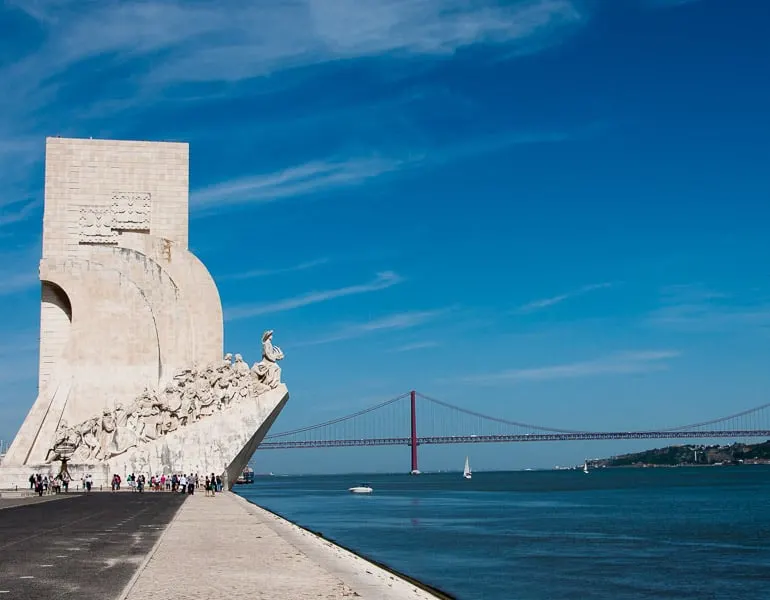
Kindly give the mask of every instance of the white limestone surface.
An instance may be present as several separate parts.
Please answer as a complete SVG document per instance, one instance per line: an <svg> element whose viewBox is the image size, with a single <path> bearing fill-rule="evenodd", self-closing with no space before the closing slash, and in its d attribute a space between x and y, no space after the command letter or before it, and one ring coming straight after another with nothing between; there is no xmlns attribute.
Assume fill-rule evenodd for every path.
<svg viewBox="0 0 770 600"><path fill-rule="evenodd" d="M216 473L233 482L289 397L277 363L284 353L272 344L272 330L262 334L262 360L249 368L241 356L223 355L223 313L217 286L203 263L188 250L188 144L182 143L57 138L46 139L45 188L42 255L39 268L41 287L39 393L0 466L0 489L25 485L30 473L57 475L61 459L69 460L71 474L75 482L89 472L97 485L108 484L112 473L126 474Z"/></svg>
<svg viewBox="0 0 770 600"><path fill-rule="evenodd" d="M143 600L149 597L161 597L167 600L226 598L230 600L286 600L362 598L366 600L436 600L436 596L377 566L230 493L224 493L212 498L197 494L188 498L164 533L144 569L136 575L123 597L129 600Z"/></svg>
<svg viewBox="0 0 770 600"><path fill-rule="evenodd" d="M124 476L130 473L161 474L188 473L225 475L229 483L233 483L243 470L285 403L288 399L288 389L281 383L277 388L263 393L255 397L248 397L233 403L226 409L188 426L169 433L153 441L139 446L109 461L109 471Z"/></svg>
<svg viewBox="0 0 770 600"><path fill-rule="evenodd" d="M221 361L223 354L223 313L217 287L205 267L188 249L188 144L182 143L50 138L46 139L45 188L42 254L39 271L41 287L39 394L4 459L3 467L33 466L49 461L55 433L64 424L80 423L131 402L146 389L161 391L179 370Z"/></svg>

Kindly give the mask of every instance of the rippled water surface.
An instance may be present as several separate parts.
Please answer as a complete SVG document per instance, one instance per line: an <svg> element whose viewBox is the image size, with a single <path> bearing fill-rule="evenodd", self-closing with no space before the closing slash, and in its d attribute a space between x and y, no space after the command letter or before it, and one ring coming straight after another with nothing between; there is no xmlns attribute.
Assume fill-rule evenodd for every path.
<svg viewBox="0 0 770 600"><path fill-rule="evenodd" d="M458 473L409 475L258 477L255 483L235 489L241 495L301 525L320 532L334 541L463 599L491 600L576 598L618 600L635 598L770 599L770 468L761 466L673 469L603 469L586 475L579 471L510 472L476 473L468 482ZM364 479L375 489L372 496L355 496L346 490Z"/></svg>

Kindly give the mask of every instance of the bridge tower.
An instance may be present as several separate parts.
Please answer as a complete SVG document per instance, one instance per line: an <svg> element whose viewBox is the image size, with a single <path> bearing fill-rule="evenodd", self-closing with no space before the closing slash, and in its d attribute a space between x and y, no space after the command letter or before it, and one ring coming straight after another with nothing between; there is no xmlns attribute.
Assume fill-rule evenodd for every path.
<svg viewBox="0 0 770 600"><path fill-rule="evenodd" d="M410 441L411 453L411 468L410 475L419 475L420 473L418 466L418 442L416 426L416 393L413 389L410 393L411 415L411 437Z"/></svg>

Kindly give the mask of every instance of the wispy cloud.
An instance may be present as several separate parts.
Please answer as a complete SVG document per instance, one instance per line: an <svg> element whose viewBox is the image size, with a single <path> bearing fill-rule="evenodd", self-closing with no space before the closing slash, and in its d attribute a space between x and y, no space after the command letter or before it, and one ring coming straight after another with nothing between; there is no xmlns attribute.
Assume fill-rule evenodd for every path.
<svg viewBox="0 0 770 600"><path fill-rule="evenodd" d="M275 172L243 177L206 187L193 193L191 197L191 208L203 213L208 209L220 209L224 206L252 203L268 202L310 193L317 193L335 188L358 184L375 177L397 170L405 163L401 160L374 158L370 159L354 158L346 161L332 160L319 160L288 168Z"/></svg>
<svg viewBox="0 0 770 600"><path fill-rule="evenodd" d="M2 206L2 214L0 214L0 227L23 221L36 212L42 205L42 199L28 200L23 202L13 201L4 202L0 199L0 206Z"/></svg>
<svg viewBox="0 0 770 600"><path fill-rule="evenodd" d="M243 280L303 271L327 264L329 263L329 258L319 258L283 268L273 269L252 270L239 273L228 274L216 277L218 281L235 280Z"/></svg>
<svg viewBox="0 0 770 600"><path fill-rule="evenodd" d="M588 18L571 0L521 0L503 5L492 1L466 2L462 0L370 0L363 2L356 0L296 0L292 2L267 1L251 3L226 0L213 4L154 0L94 3L85 6L76 0L52 2L15 2L52 34L46 46L17 66L39 76L43 61L49 61L52 76L84 61L99 56L116 56L124 61L139 57L164 56L138 77L141 85L161 87L198 81L239 81L287 68L339 59L382 55L444 55L473 44L542 45L545 38L555 43Z"/></svg>
<svg viewBox="0 0 770 600"><path fill-rule="evenodd" d="M452 307L432 310L400 312L364 322L344 325L333 333L317 338L295 344L299 346L315 345L352 339L384 331L403 330L417 327L442 316L453 310Z"/></svg>
<svg viewBox="0 0 770 600"><path fill-rule="evenodd" d="M405 281L401 276L391 271L378 273L375 279L367 283L320 291L315 291L271 303L241 306L225 309L225 319L229 321L251 317L259 315L286 311L343 297L384 290Z"/></svg>
<svg viewBox="0 0 770 600"><path fill-rule="evenodd" d="M408 155L393 157L364 158L354 157L344 160L338 158L320 159L276 171L241 177L207 186L193 192L191 196L191 207L201 217L214 210L253 203L264 203L358 185L376 178L411 168L431 167L520 145L557 143L591 134L596 130L595 126L571 131L509 132L487 136L478 137L453 144L444 144L439 148L425 146L416 150L412 148Z"/></svg>
<svg viewBox="0 0 770 600"><path fill-rule="evenodd" d="M699 333L712 332L731 332L749 329L770 327L770 303L763 299L740 298L720 291L713 290L702 284L686 284L663 287L660 293L660 307L648 314L645 320L647 324L685 332Z"/></svg>
<svg viewBox="0 0 770 600"><path fill-rule="evenodd" d="M599 283L595 284L586 285L574 290L558 295L533 301L526 304L516 309L515 312L525 313L540 310L563 302L570 299L595 291L612 287L613 283Z"/></svg>
<svg viewBox="0 0 770 600"><path fill-rule="evenodd" d="M464 377L460 380L467 383L489 384L503 382L517 383L522 382L536 382L563 379L580 378L600 375L625 374L632 374L663 370L667 369L669 360L680 356L679 351L669 350L653 350L649 351L622 352L591 360L585 361L531 368L511 369L498 372Z"/></svg>
<svg viewBox="0 0 770 600"><path fill-rule="evenodd" d="M2 99L0 99L0 207L2 211L0 218L0 227L24 220L42 205L40 190L36 190L33 195L29 193L29 175L34 168L38 168L43 156L43 135L35 139L27 133L8 133L16 125L12 119L4 120ZM0 78L2 78L2 69L0 69Z"/></svg>
<svg viewBox="0 0 770 600"><path fill-rule="evenodd" d="M389 351L395 353L415 351L425 349L434 348L440 346L439 342L433 341L422 341L408 344L395 348Z"/></svg>
<svg viewBox="0 0 770 600"><path fill-rule="evenodd" d="M132 0L82 3L76 0L9 0L1 8L26 17L28 29L36 33L23 43L15 44L0 67L5 92L0 99L0 157L12 159L0 161L0 185L7 195L0 194L0 204L17 201L24 193L30 174L43 158L42 134L76 133L61 123L73 122L105 135L121 135L116 125L125 112L156 107L162 102L198 102L209 98L236 97L245 93L246 85L278 72L338 61L380 56L412 62L415 57L442 58L468 46L479 44L524 50L558 44L590 18L582 3L571 0L516 0L502 5L494 0L481 0L471 3L460 0L335 0L312 0L198 3L181 0ZM193 195L192 206L202 211L219 201L229 205L272 200L359 182L403 168L403 158L356 157L352 160L323 159L287 168L277 173L258 174L224 182ZM93 72L98 64L99 85L92 85L88 74ZM22 220L28 213L18 212L15 219ZM311 76L306 68L299 80ZM62 101L77 96L78 102Z"/></svg>

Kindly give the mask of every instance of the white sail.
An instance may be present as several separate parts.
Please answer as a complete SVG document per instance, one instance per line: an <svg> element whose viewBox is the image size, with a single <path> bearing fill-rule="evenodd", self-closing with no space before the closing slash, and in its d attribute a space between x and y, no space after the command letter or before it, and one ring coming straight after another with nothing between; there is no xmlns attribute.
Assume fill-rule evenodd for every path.
<svg viewBox="0 0 770 600"><path fill-rule="evenodd" d="M468 458L466 455L466 458L463 473L463 477L467 479L471 479L471 471Z"/></svg>

